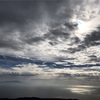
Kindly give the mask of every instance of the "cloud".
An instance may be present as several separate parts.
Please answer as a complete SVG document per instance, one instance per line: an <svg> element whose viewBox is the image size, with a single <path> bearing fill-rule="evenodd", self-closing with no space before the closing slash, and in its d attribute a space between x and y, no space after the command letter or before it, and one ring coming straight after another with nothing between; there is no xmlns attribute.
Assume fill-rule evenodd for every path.
<svg viewBox="0 0 100 100"><path fill-rule="evenodd" d="M40 6L39 2L35 2L31 1L27 2L28 1L5 1L7 2L0 1L0 9L1 7L0 12L0 16L1 14L0 18L1 24L0 22L1 26L3 24L9 24L13 23L18 25L21 26L25 25L25 23L28 23L26 22L32 19L35 21L36 19L36 21L40 19L38 18L42 18L38 15L41 15L41 11L39 7Z"/></svg>
<svg viewBox="0 0 100 100"><path fill-rule="evenodd" d="M95 55L98 58L99 51L97 46L99 46L99 32L97 27L99 27L99 1L92 0L94 1L78 0L73 0L67 1L63 0L65 1L41 1L43 2L38 1L32 2L34 1L8 1L10 2L6 1L7 2L0 1L0 16L0 47L0 54L5 55L10 55L24 57L30 58L34 58L38 60L47 61L55 61L61 58L65 59L68 58L74 58L73 62L71 60L70 63L76 64L74 65L81 64L92 63L91 59L90 61L90 56L96 51ZM81 25L77 22L80 20L84 23L84 27L85 33L83 30L79 30L79 25ZM97 63L96 61L93 63Z"/></svg>
<svg viewBox="0 0 100 100"><path fill-rule="evenodd" d="M30 75L42 78L48 78L63 77L73 76L76 77L74 76L79 77L93 77L91 76L98 77L100 74L100 70L99 66L85 67L87 66L83 67L77 67L69 68L71 67L63 68L51 68L51 67L46 65L46 66L39 65L35 64L24 64L20 65L15 66L17 67L8 68L10 69L4 68L0 68L0 75L14 75L29 76L27 75L32 76Z"/></svg>
<svg viewBox="0 0 100 100"><path fill-rule="evenodd" d="M99 39L100 41L100 33L99 35L100 31L99 27L97 31L93 31L91 34L87 35L84 41L86 46L92 46L99 45L100 43Z"/></svg>

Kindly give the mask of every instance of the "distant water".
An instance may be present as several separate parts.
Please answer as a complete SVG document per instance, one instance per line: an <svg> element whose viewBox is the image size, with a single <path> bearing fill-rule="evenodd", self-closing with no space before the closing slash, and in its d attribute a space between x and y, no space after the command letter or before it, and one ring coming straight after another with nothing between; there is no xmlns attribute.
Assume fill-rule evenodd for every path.
<svg viewBox="0 0 100 100"><path fill-rule="evenodd" d="M76 98L82 100L100 100L100 83L99 79L93 78L74 78L70 77L64 78L42 79L36 78L33 76L0 76L0 97L9 98L27 97L34 97L51 98Z"/></svg>

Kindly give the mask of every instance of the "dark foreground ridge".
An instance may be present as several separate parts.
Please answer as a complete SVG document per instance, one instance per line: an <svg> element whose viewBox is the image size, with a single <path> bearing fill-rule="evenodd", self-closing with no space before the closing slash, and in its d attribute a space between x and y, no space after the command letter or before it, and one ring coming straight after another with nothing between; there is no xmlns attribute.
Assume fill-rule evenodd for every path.
<svg viewBox="0 0 100 100"><path fill-rule="evenodd" d="M12 98L14 99L8 98L0 98L0 100L80 100L78 99L68 99L56 98L43 98L31 97L23 97L19 98Z"/></svg>

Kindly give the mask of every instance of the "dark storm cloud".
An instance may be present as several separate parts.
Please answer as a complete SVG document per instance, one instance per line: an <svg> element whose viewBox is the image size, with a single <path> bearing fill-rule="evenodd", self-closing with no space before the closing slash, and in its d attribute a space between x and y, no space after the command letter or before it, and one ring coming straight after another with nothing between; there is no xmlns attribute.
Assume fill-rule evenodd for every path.
<svg viewBox="0 0 100 100"><path fill-rule="evenodd" d="M89 55L90 61L99 62L100 62L100 57L94 56L96 55L91 55L90 57Z"/></svg>
<svg viewBox="0 0 100 100"><path fill-rule="evenodd" d="M100 45L100 26L97 31L93 31L91 34L87 35L84 41L85 45L88 46L95 46Z"/></svg>
<svg viewBox="0 0 100 100"><path fill-rule="evenodd" d="M53 16L57 17L56 12L57 14L57 12L64 2L60 0L51 1L41 0L42 1L37 0L33 1L35 0L28 0L30 1L26 0L25 1L23 0L17 0L19 1L13 0L15 1L11 0L13 1L0 1L0 25L5 24L13 23L19 25L23 25L27 23L27 22L32 20L38 22L40 19L41 21L42 16L43 18L46 10L49 13L50 17L55 17Z"/></svg>
<svg viewBox="0 0 100 100"><path fill-rule="evenodd" d="M24 1L0 1L0 48L7 48L16 49L14 50L22 49L23 47L23 43L24 45L23 41L18 38L17 37L18 34L20 38L25 36L23 35L28 33L25 33L27 28L26 26L29 21L34 20L34 22L40 20L42 16L40 15L44 12L41 13L41 11L39 7L39 2L34 2L28 1L30 2ZM19 32L20 30L20 33L16 33L17 31ZM19 40L16 40L17 38Z"/></svg>
<svg viewBox="0 0 100 100"><path fill-rule="evenodd" d="M63 43L63 41L70 42L69 45L72 46L73 44L77 44L81 41L80 40L78 37L74 36L70 36L74 33L70 33L76 29L77 29L77 23L75 23L71 22L71 18L73 17L73 12L74 14L73 8L77 5L81 3L79 0L67 0L69 1L64 0L46 1L47 0L37 1L31 0L27 1L23 1L24 0L20 1L0 1L0 42L0 49L5 49L5 48L10 50L11 49L20 51L24 54L25 53L29 56L27 52L30 48L32 49L29 51L35 52L35 48L31 48L35 45L41 45L41 42L46 42L46 44L49 40L49 44L53 46L60 43ZM48 28L49 26L48 31L44 32L47 29L41 30L43 26L43 22ZM82 48L81 45L80 46L77 50L77 48L75 48L75 52L80 50ZM74 52L74 48L69 48L69 51ZM45 19L48 22L46 23L45 24ZM38 26L38 30L37 28Z"/></svg>
<svg viewBox="0 0 100 100"><path fill-rule="evenodd" d="M29 19L33 19L36 20L40 18L40 17L39 6L38 8L39 4L38 2L33 3L35 2L28 1L30 2L24 1L0 1L0 25L4 24L15 23L15 24L22 25L26 23Z"/></svg>
<svg viewBox="0 0 100 100"><path fill-rule="evenodd" d="M68 48L68 52L73 53L78 52L85 49L86 48L83 44L79 44L81 45L78 45L78 47L72 48Z"/></svg>
<svg viewBox="0 0 100 100"><path fill-rule="evenodd" d="M21 49L20 48L18 44L17 46L17 44L15 41L11 40L10 41L8 40L2 40L4 39L0 40L0 47L3 48L11 48L17 50ZM15 44L16 44L16 45L15 46Z"/></svg>
<svg viewBox="0 0 100 100"><path fill-rule="evenodd" d="M73 37L72 39L74 43L79 43L81 40L77 37Z"/></svg>
<svg viewBox="0 0 100 100"><path fill-rule="evenodd" d="M74 30L77 26L79 24L70 22L66 22L63 24L71 30Z"/></svg>
<svg viewBox="0 0 100 100"><path fill-rule="evenodd" d="M55 1L52 0L51 1L47 2L49 1L45 2L47 9L49 13L50 18L51 16L52 22L51 24L54 25L52 26L59 25L62 21L63 20L67 18L70 18L72 15L72 8L70 7L71 3L70 0L65 1L67 0L53 0Z"/></svg>
<svg viewBox="0 0 100 100"><path fill-rule="evenodd" d="M85 36L84 41L79 41L78 37L77 39L76 37L76 42L79 43L80 43L77 48L69 48L68 51L72 53L74 53L85 49L92 46L96 46L100 45L100 27L98 27L98 30L92 32L88 35L86 35L86 38ZM97 59L97 61L98 61L98 60Z"/></svg>
<svg viewBox="0 0 100 100"><path fill-rule="evenodd" d="M64 41L65 40L69 39L71 34L70 32L76 29L77 27L77 25L78 24L67 21L64 21L64 23L63 23L58 26L54 28L51 28L48 33L44 35L44 38L47 39L51 40L51 42L48 42L52 45L59 43L59 38ZM74 37L70 39L75 43L78 43L80 41L78 37Z"/></svg>
<svg viewBox="0 0 100 100"><path fill-rule="evenodd" d="M32 0L26 1L28 0L22 1L24 0L19 1L13 0L15 1L0 1L0 34L0 48L9 48L17 50L24 48L24 44L28 44L37 43L43 41L45 37L49 38L53 38L56 39L56 34L58 38L58 35L62 37L66 36L66 33L58 32L59 33L55 32L58 30L54 30L54 32L49 33L52 35L47 35L43 37L37 37L33 35L38 33L33 32L33 33L29 31L32 29L28 28L32 26L29 25L32 21L33 23L33 30L35 30L34 24L35 25L41 22L43 18L44 20L46 16L46 14L52 19L51 24L52 22L51 26L60 22L61 19L62 21L61 15L64 15L62 14L57 14L57 13L62 6L65 2L65 1L58 0L52 1L48 1L44 0L40 1ZM68 15L70 15L70 9L68 12ZM69 1L67 3L69 9ZM62 16L65 17L69 17L67 16ZM65 14L67 13L65 12L64 12ZM19 37L16 36L19 35ZM20 33L15 33L18 32ZM15 39L14 37L15 35Z"/></svg>
<svg viewBox="0 0 100 100"><path fill-rule="evenodd" d="M3 48L11 48L15 50L17 50L21 49L21 45L22 45L21 41L16 40L17 38L17 34L16 33L17 29L15 27L7 25L8 26L2 27L4 26L0 27L0 47Z"/></svg>
<svg viewBox="0 0 100 100"><path fill-rule="evenodd" d="M65 32L61 31L63 30L57 29L53 29L55 30L49 30L51 31L47 34L45 34L44 38L45 36L45 38L50 40L54 43L57 43L58 39L59 38L64 39L68 39L69 35L69 33Z"/></svg>
<svg viewBox="0 0 100 100"><path fill-rule="evenodd" d="M53 28L60 27L58 26L62 25L62 22L64 22L63 24L68 30L72 31L73 30L77 27L77 24L69 22L69 20L73 15L73 11L72 6L75 7L74 3L75 4L80 4L80 1L78 0L72 1L74 0L67 0L69 1L63 0L56 0L52 1L48 0L40 0L42 1L36 0L28 0L30 1L24 0L17 0L19 1L14 0L10 1L6 0L7 1L0 1L0 29L3 31L0 31L0 47L3 48L9 48L17 50L24 48L24 45L27 44L38 43L42 41L45 41L45 39L49 39L51 40L50 44L56 44L57 38L66 39L69 37L69 31L64 31L59 29L51 29ZM41 24L42 20L47 19L45 18L49 17L48 20L50 19L50 23L49 21L50 27L50 32L49 32L45 35L42 37L36 36L37 33L36 32L32 32L32 27L34 31L36 28L37 27L33 27L37 24ZM19 37L15 36L19 34ZM17 42L15 39L15 38L17 38ZM12 37L14 36L16 37L14 38ZM20 33L17 33L15 32L19 32ZM67 20L67 21L64 20L68 19ZM77 42L77 41L78 40L74 41ZM40 27L42 27L41 25ZM31 23L33 24L30 24Z"/></svg>
<svg viewBox="0 0 100 100"><path fill-rule="evenodd" d="M28 38L25 38L27 39L23 41L29 44L36 43L38 43L45 40L44 39L43 37L32 37Z"/></svg>

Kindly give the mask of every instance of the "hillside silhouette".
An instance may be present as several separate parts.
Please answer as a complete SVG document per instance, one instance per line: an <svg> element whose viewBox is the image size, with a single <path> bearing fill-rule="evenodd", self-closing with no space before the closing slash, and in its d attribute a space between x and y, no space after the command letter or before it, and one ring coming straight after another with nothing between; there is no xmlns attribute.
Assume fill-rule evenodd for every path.
<svg viewBox="0 0 100 100"><path fill-rule="evenodd" d="M80 100L78 99L69 99L57 98L43 98L31 97L22 97L20 98L0 98L0 100Z"/></svg>

